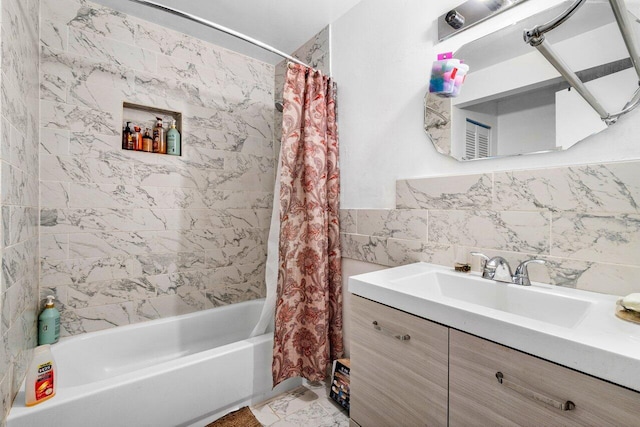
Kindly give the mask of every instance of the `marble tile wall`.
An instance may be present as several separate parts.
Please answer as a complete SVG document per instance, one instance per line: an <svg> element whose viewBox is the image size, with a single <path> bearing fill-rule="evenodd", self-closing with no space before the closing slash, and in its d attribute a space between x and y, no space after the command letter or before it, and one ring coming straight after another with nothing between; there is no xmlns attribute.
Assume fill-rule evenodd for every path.
<svg viewBox="0 0 640 427"><path fill-rule="evenodd" d="M609 294L624 295L640 291L640 170L640 161L489 173L484 174L399 180L396 186L396 210L341 210L343 257L389 266L395 266L420 261L450 266L460 257L465 258L470 251L481 251L489 256L502 255L514 266L525 259L538 258L546 260L547 265L530 265L530 273L533 280ZM477 271L480 264L476 259L472 264Z"/></svg>
<svg viewBox="0 0 640 427"><path fill-rule="evenodd" d="M41 0L40 147L40 214L41 296L54 293L62 311L62 335L73 335L258 298L264 296L264 268L275 172L273 149L274 73L273 66L84 0ZM183 114L182 157L178 157L121 150L122 101L179 111Z"/></svg>
<svg viewBox="0 0 640 427"><path fill-rule="evenodd" d="M38 18L39 0L2 0L0 7L0 54L1 58L0 99L0 248L2 260L2 271L0 281L0 426L4 426L6 416L23 379L36 342L36 323L38 304L38 138L39 106L38 93L39 45L39 22Z"/></svg>

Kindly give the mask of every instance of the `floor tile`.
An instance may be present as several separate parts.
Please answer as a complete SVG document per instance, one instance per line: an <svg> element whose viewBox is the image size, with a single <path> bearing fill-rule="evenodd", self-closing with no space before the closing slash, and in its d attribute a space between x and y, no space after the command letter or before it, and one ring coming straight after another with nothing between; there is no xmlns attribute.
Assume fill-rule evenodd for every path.
<svg viewBox="0 0 640 427"><path fill-rule="evenodd" d="M302 386L264 402L250 407L256 417L264 426L273 427L348 427L350 422L345 410L328 397L328 385L323 382L310 383L305 380Z"/></svg>

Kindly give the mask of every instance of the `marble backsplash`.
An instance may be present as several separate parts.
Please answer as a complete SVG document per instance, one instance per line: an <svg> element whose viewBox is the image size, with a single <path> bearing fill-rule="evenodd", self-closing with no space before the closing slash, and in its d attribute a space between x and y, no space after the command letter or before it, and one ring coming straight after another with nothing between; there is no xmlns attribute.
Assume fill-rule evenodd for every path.
<svg viewBox="0 0 640 427"><path fill-rule="evenodd" d="M395 266L420 261L452 266L456 259L468 257L469 251L481 251L489 256L502 255L513 265L533 257L547 260L547 265L530 265L532 280L604 293L622 295L640 291L640 170L640 161L625 162L489 173L484 174L399 180L396 186L396 209L383 210L375 209L341 210L341 221L343 257L388 266ZM469 258L475 270L479 270L479 261Z"/></svg>
<svg viewBox="0 0 640 427"><path fill-rule="evenodd" d="M40 214L41 296L54 293L62 310L62 335L76 334L195 311L264 296L266 245L272 203L275 167L273 139L274 67L200 40L84 0L41 0L40 78ZM182 157L121 150L122 101L179 111L183 114Z"/></svg>
<svg viewBox="0 0 640 427"><path fill-rule="evenodd" d="M4 421L23 379L37 342L36 327L38 304L38 145L39 102L38 95L39 44L38 40L39 26L38 13L40 0L2 0L0 8L1 71L0 88L0 156L1 160L0 211L1 218L0 247L2 258L2 273L0 277L0 404L0 425L4 425Z"/></svg>

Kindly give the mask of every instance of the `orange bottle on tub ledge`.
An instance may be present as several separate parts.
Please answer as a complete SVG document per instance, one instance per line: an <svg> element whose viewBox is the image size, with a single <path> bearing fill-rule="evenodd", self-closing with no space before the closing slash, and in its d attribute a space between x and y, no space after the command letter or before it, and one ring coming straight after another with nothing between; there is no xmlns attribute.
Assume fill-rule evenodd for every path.
<svg viewBox="0 0 640 427"><path fill-rule="evenodd" d="M28 370L25 385L25 405L30 407L56 396L57 375L56 364L50 349L50 344L35 347L33 360Z"/></svg>

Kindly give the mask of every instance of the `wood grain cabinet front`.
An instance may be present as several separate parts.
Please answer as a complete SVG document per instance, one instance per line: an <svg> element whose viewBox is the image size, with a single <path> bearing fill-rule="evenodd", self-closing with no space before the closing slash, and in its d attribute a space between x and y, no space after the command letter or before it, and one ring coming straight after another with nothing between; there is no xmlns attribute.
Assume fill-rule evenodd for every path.
<svg viewBox="0 0 640 427"><path fill-rule="evenodd" d="M640 393L636 392L471 335L451 329L450 334L449 393L449 426L612 426L640 426Z"/></svg>
<svg viewBox="0 0 640 427"><path fill-rule="evenodd" d="M447 426L448 372L448 328L421 318L354 295L352 299L351 385L350 416L361 427L404 426Z"/></svg>

